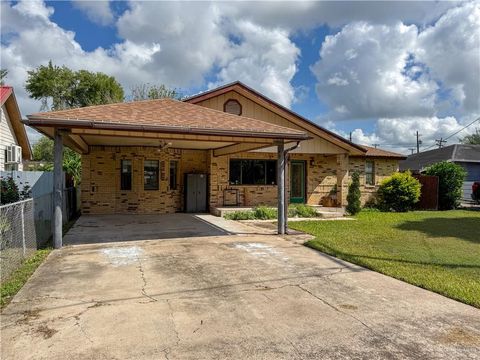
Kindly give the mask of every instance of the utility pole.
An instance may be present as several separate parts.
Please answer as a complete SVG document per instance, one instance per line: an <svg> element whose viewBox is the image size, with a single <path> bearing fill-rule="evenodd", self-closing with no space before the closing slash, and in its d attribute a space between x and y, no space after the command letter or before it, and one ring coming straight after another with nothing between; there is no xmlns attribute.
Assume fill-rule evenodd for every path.
<svg viewBox="0 0 480 360"><path fill-rule="evenodd" d="M415 148L409 148L410 152L411 150L411 155L415 154L414 153ZM417 148L417 154L418 152L418 146Z"/></svg>
<svg viewBox="0 0 480 360"><path fill-rule="evenodd" d="M442 148L444 143L448 142L446 140L442 140L444 139L442 138L434 140L436 141L436 145L440 148Z"/></svg>
<svg viewBox="0 0 480 360"><path fill-rule="evenodd" d="M352 133L350 130L349 137L349 141L352 142Z"/></svg>
<svg viewBox="0 0 480 360"><path fill-rule="evenodd" d="M372 144L376 150L377 146L381 145L379 144L375 144L377 143L373 144Z"/></svg>
<svg viewBox="0 0 480 360"><path fill-rule="evenodd" d="M416 144L417 154L419 153L419 149L421 144L422 144L422 140L421 142L420 137L421 136L417 130L416 132Z"/></svg>

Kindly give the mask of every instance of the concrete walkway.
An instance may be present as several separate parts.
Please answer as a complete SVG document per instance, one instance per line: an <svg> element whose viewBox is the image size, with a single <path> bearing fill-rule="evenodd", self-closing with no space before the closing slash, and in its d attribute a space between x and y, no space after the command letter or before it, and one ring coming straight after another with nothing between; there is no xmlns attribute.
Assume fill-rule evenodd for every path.
<svg viewBox="0 0 480 360"><path fill-rule="evenodd" d="M93 233L99 232L106 243L71 246L53 252L1 315L1 359L297 359L480 359L480 310L325 255L278 236L259 234L252 228L250 233L177 238L160 240L111 243L102 229L90 228ZM93 236L83 227L84 236Z"/></svg>

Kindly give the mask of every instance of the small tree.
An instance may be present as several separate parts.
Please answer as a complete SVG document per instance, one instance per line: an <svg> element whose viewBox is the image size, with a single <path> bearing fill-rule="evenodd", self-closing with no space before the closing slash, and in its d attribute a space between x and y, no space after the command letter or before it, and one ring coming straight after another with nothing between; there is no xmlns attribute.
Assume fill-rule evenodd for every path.
<svg viewBox="0 0 480 360"><path fill-rule="evenodd" d="M405 212L413 209L413 206L419 201L421 190L421 185L419 181L412 176L410 172L406 172L402 173L395 173L390 177L386 179L380 184L378 192L379 204L382 209L388 211Z"/></svg>
<svg viewBox="0 0 480 360"><path fill-rule="evenodd" d="M450 162L444 161L432 165L426 169L425 174L427 175L438 176L439 180L439 210L447 210L456 208L459 204L462 193L462 188L463 182L466 176L466 171L461 166Z"/></svg>
<svg viewBox="0 0 480 360"><path fill-rule="evenodd" d="M0 84L1 86L5 85L5 80L7 76L8 72L8 70L6 69L0 69Z"/></svg>
<svg viewBox="0 0 480 360"><path fill-rule="evenodd" d="M349 186L347 197L347 203L346 210L352 215L357 214L361 209L361 203L360 198L361 198L359 173L356 170L352 175L352 182Z"/></svg>
<svg viewBox="0 0 480 360"><path fill-rule="evenodd" d="M15 182L13 178L9 176L10 177L4 178L0 178L0 203L3 204L7 204L19 201L20 199L20 193L18 187Z"/></svg>
<svg viewBox="0 0 480 360"><path fill-rule="evenodd" d="M149 100L167 98L178 99L182 98L180 94L176 89L172 89L163 84L157 85L153 85L146 83L148 84L142 84L131 87L131 97L132 101Z"/></svg>
<svg viewBox="0 0 480 360"><path fill-rule="evenodd" d="M478 127L476 130L475 128L475 133L468 135L461 139L460 142L464 144L475 145L480 145L480 130Z"/></svg>

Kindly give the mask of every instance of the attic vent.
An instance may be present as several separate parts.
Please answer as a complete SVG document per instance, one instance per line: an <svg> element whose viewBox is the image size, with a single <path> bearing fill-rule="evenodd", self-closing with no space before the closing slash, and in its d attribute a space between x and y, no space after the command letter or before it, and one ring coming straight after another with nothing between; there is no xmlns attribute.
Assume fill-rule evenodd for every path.
<svg viewBox="0 0 480 360"><path fill-rule="evenodd" d="M236 115L241 115L242 113L242 107L238 100L234 99L228 99L224 104L224 112Z"/></svg>

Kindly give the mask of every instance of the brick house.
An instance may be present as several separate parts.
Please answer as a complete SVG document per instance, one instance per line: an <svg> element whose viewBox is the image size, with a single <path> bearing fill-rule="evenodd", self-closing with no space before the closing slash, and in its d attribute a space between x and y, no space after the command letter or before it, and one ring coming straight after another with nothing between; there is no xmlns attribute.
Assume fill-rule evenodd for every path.
<svg viewBox="0 0 480 360"><path fill-rule="evenodd" d="M316 205L331 204L344 207L351 171L361 172L362 203L374 197L379 181L397 171L399 160L406 158L398 154L355 144L313 123L239 82L235 82L181 101L166 99L104 105L30 115L25 122L50 137L61 136L63 143L82 154L82 214L148 213L170 213L184 211L192 197L205 192L205 202L195 209L212 211L215 207L269 205L277 204L279 190L279 173L282 169L284 151L290 149L285 163L287 171L284 189L287 201ZM188 184L188 173L205 179L196 185ZM201 188L192 191L193 185Z"/></svg>

